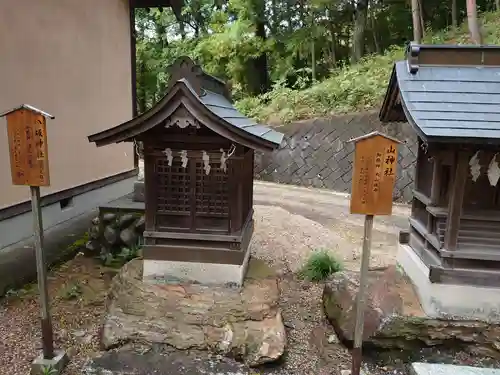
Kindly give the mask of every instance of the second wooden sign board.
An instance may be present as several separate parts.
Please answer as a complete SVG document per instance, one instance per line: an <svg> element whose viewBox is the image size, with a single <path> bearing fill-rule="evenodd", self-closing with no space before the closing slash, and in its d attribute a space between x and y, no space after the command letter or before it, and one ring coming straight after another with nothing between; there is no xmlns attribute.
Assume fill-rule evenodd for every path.
<svg viewBox="0 0 500 375"><path fill-rule="evenodd" d="M353 172L350 207L351 214L377 215L392 215L393 191L396 174L398 155L398 146L400 142L393 138L378 132L373 132L361 137L350 140L355 143L354 167Z"/></svg>

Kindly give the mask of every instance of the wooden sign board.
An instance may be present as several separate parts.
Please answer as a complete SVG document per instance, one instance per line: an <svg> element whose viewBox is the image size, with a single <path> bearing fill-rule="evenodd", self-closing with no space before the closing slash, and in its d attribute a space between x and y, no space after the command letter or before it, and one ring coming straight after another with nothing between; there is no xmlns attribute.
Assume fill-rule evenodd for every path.
<svg viewBox="0 0 500 375"><path fill-rule="evenodd" d="M350 207L351 214L377 215L391 215L393 202L393 190L396 174L398 154L398 145L400 142L379 132L375 132L352 140L355 144L355 156L352 183Z"/></svg>
<svg viewBox="0 0 500 375"><path fill-rule="evenodd" d="M6 114L8 139L9 145L12 182L15 185L42 186L49 186L50 184L46 126L46 116L41 112L37 112L25 107L21 107Z"/></svg>

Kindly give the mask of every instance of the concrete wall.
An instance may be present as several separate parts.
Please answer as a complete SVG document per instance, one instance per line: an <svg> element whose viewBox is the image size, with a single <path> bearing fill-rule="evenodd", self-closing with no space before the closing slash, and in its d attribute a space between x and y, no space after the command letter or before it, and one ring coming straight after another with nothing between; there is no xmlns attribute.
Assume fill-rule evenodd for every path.
<svg viewBox="0 0 500 375"><path fill-rule="evenodd" d="M45 231L73 218L84 214L95 209L99 206L124 195L129 194L133 191L133 183L136 178L129 178L116 183L75 196L71 198L68 205L64 207L58 202L42 208L43 226ZM3 251L7 251L6 248L22 240L30 238L33 233L33 217L31 211L5 220L0 221L0 257Z"/></svg>
<svg viewBox="0 0 500 375"><path fill-rule="evenodd" d="M97 206L131 192L135 178L130 178L113 184L75 196L72 200L71 205L64 209L57 203L43 207L43 222L45 230L44 237L44 248L47 264L52 264L71 258L79 249L73 245L80 241L91 225L91 220L98 215ZM10 289L22 286L25 283L36 280L36 266L32 235L33 216L29 212L0 222L0 297ZM77 245L84 247L85 243Z"/></svg>
<svg viewBox="0 0 500 375"><path fill-rule="evenodd" d="M48 121L48 147L51 187L42 189L42 195L76 186L122 172L133 168L133 153L131 144L114 145L98 149L86 139L88 135L115 125L132 117L129 15L127 0L0 0L0 112L24 103L29 104L53 114L57 119ZM0 119L0 209L29 199L29 188L11 185L8 145L5 119ZM2 232L0 238L4 241Z"/></svg>
<svg viewBox="0 0 500 375"><path fill-rule="evenodd" d="M411 191L413 186L417 147L417 139L415 134L407 123L400 123L382 124L378 119L378 112L367 112L322 119L308 120L290 124L276 129L286 134L281 148L270 154L256 153L255 178L266 181L329 189L344 192L350 192L351 186L354 145L347 140L378 130L395 137L404 142L399 149L397 176L393 195L394 200L408 202L411 198Z"/></svg>

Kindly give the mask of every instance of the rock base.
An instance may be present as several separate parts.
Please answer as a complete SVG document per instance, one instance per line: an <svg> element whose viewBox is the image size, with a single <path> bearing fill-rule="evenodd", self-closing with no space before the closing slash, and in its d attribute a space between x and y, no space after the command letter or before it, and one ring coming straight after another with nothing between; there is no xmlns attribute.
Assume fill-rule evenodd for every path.
<svg viewBox="0 0 500 375"><path fill-rule="evenodd" d="M447 319L428 317L420 306L419 299L411 283L396 267L392 266L384 270L370 271L369 278L370 284L367 297L367 308L365 312L364 339L365 345L388 349L413 350L417 347L445 345L454 345L462 347L472 352L495 358L500 358L500 322L489 322L477 320L461 319L456 317ZM338 336L347 345L352 345L355 317L355 299L359 284L359 273L347 271L336 274L326 283L323 295L323 304L326 316L333 325Z"/></svg>
<svg viewBox="0 0 500 375"><path fill-rule="evenodd" d="M144 353L134 350L128 349L107 352L87 363L83 370L83 375L100 375L104 374L111 375L145 375L158 374L161 369L161 374L184 375L193 375L197 374L212 375L253 375L257 374L247 366L232 359L214 356L207 353L182 351L166 353L150 350Z"/></svg>
<svg viewBox="0 0 500 375"><path fill-rule="evenodd" d="M279 291L276 277L272 272L262 271L266 266L257 259L250 259L247 277L242 288L237 288L219 285L210 286L191 283L178 283L152 284L143 282L143 260L135 259L125 265L112 281L107 303L107 312L102 330L101 342L103 349L118 347L126 343L140 343L149 345L162 344L181 350L195 349L213 352L243 360L248 366L256 366L279 359L284 352L286 340L284 327L278 305Z"/></svg>

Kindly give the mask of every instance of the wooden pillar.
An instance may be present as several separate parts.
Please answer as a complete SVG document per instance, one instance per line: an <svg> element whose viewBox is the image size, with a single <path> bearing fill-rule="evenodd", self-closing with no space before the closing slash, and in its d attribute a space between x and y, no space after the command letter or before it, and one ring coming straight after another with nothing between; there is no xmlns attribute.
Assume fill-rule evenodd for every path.
<svg viewBox="0 0 500 375"><path fill-rule="evenodd" d="M445 249L451 251L456 250L460 225L460 221L462 214L463 201L466 183L468 176L468 153L461 151L456 152L454 166L454 177L449 201L448 214L445 237L445 241L444 245Z"/></svg>
<svg viewBox="0 0 500 375"><path fill-rule="evenodd" d="M230 159L229 191L230 219L230 232L234 233L241 230L242 224L242 215L243 217L242 208L241 180L242 174L242 161L239 157L238 159Z"/></svg>
<svg viewBox="0 0 500 375"><path fill-rule="evenodd" d="M155 175L156 164L155 157L145 151L144 155L145 161L145 174L144 178L145 188L145 227L146 231L155 231L155 227L157 203L157 187Z"/></svg>
<svg viewBox="0 0 500 375"><path fill-rule="evenodd" d="M442 174L442 165L441 160L437 155L433 157L433 171L432 176L431 197L431 203L434 207L439 204L439 199L441 186Z"/></svg>

